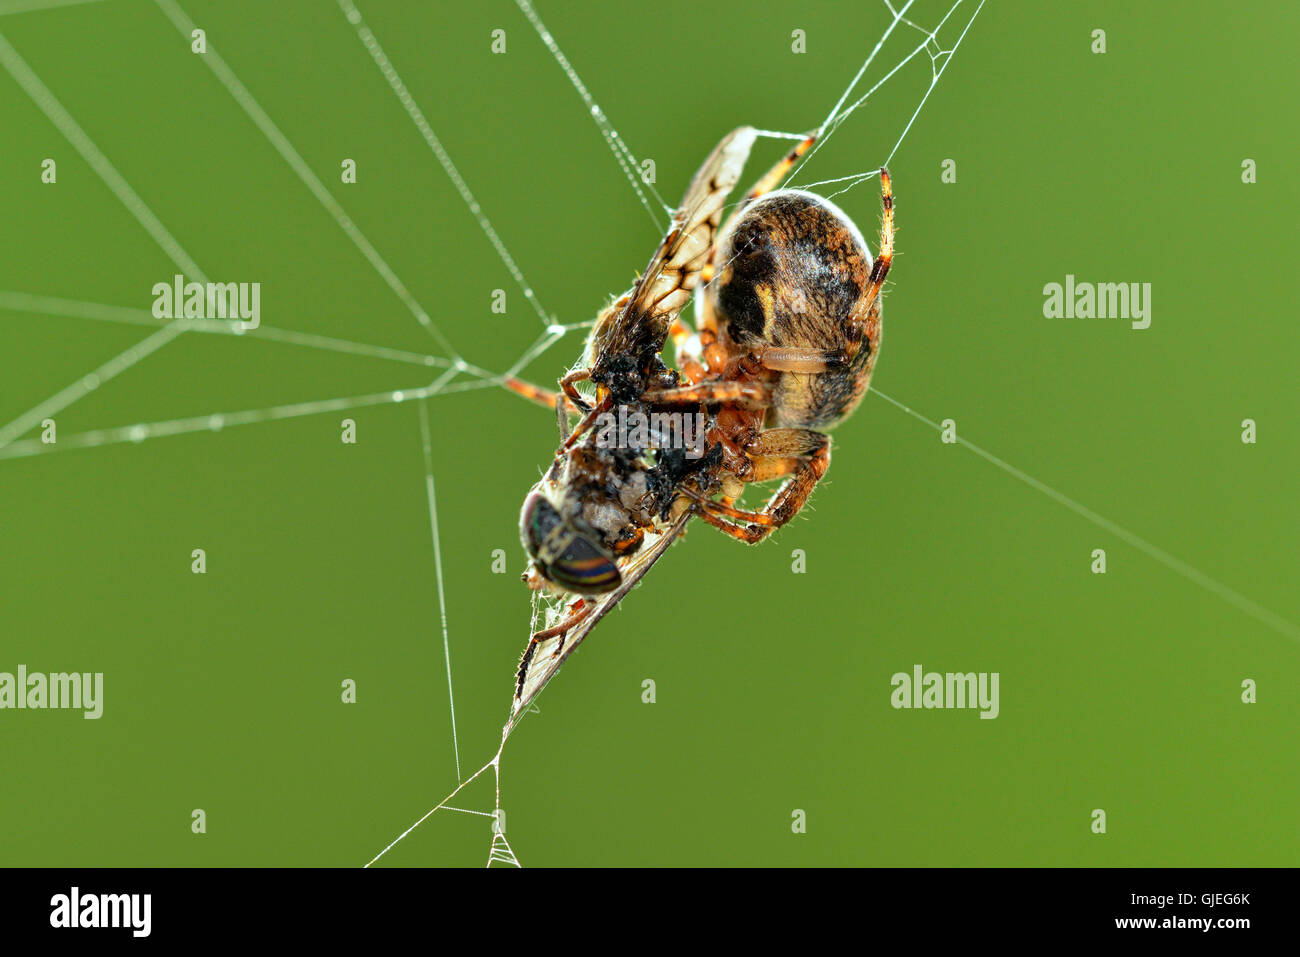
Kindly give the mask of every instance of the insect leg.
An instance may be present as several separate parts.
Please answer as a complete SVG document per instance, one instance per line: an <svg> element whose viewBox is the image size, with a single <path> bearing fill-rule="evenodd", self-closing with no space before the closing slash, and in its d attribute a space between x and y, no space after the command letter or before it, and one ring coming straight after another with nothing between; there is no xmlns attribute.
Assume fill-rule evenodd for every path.
<svg viewBox="0 0 1300 957"><path fill-rule="evenodd" d="M570 606L569 613L564 620L552 627L537 632L532 635L531 642L533 644L562 635L589 615L595 606L583 599L579 599Z"/></svg>
<svg viewBox="0 0 1300 957"><path fill-rule="evenodd" d="M535 653L542 642L550 638L566 635L569 630L591 614L595 606L580 598L570 606L568 617L557 626L535 633L525 648L516 676L516 699L522 691ZM557 656L562 652L565 643L563 638L552 655Z"/></svg>
<svg viewBox="0 0 1300 957"><path fill-rule="evenodd" d="M567 442L571 431L571 428L568 411L568 403L557 401L555 405L557 428L561 445Z"/></svg>

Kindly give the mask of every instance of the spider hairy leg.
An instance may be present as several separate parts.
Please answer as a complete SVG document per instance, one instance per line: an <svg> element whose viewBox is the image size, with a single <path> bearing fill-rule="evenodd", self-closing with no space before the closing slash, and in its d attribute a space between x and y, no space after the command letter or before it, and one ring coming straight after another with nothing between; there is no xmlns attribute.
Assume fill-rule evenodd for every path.
<svg viewBox="0 0 1300 957"><path fill-rule="evenodd" d="M675 318L669 332L676 354L677 367L690 383L697 383L707 376L708 371L701 359L699 348L701 341L698 333L691 329L679 316Z"/></svg>
<svg viewBox="0 0 1300 957"><path fill-rule="evenodd" d="M613 399L612 394L607 394L604 398L588 411L585 416L562 443L556 453L557 457L564 454L577 440L594 426L599 416L613 408Z"/></svg>
<svg viewBox="0 0 1300 957"><path fill-rule="evenodd" d="M567 398L585 412L591 407L582 395L576 390L576 383L590 380L590 370L580 369L569 372L559 382L561 390Z"/></svg>
<svg viewBox="0 0 1300 957"><path fill-rule="evenodd" d="M690 383L697 384L711 374L722 373L727 361L727 352L718 341L716 317L709 296L705 294L706 286L702 284L696 289L695 304L696 330L693 336L675 337L677 366ZM712 277L712 264L706 268L705 285Z"/></svg>
<svg viewBox="0 0 1300 957"><path fill-rule="evenodd" d="M752 381L708 381L668 389L650 390L643 394L642 401L652 404L732 404L742 407L763 408L771 404L771 389L766 384Z"/></svg>
<svg viewBox="0 0 1300 957"><path fill-rule="evenodd" d="M879 252L873 263L869 283L865 293L864 307L871 307L877 299L892 264L895 229L894 222L894 205L891 180L888 170L882 166L880 171L882 195L882 225Z"/></svg>
<svg viewBox="0 0 1300 957"><path fill-rule="evenodd" d="M546 408L555 409L560 399L560 394L512 376L501 381L502 387L534 403ZM569 411L576 414L586 412L588 407L584 402L580 407L570 399L565 403Z"/></svg>
<svg viewBox="0 0 1300 957"><path fill-rule="evenodd" d="M787 348L767 347L758 356L760 362L765 368L776 371L807 373L818 373L839 368L847 364L849 358L846 350L840 348L827 350L795 348Z"/></svg>
<svg viewBox="0 0 1300 957"><path fill-rule="evenodd" d="M811 134L803 140L791 150L768 171L763 177L759 179L743 199L739 208L771 191L781 182L798 160L817 141L817 134Z"/></svg>
<svg viewBox="0 0 1300 957"><path fill-rule="evenodd" d="M828 470L830 461L830 438L823 433L805 429L774 429L763 433L745 448L753 463L753 473L750 481L764 481L790 476L760 511L745 511L721 502L701 502L696 512L707 523L733 537L750 544L759 542L792 519L803 507L815 486ZM730 523L726 518L749 523L741 525Z"/></svg>

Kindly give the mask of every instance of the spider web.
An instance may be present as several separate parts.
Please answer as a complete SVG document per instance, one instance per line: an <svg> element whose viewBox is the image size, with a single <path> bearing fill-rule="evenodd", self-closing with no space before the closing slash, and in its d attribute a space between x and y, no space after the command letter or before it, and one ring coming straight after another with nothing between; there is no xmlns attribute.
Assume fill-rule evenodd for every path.
<svg viewBox="0 0 1300 957"><path fill-rule="evenodd" d="M438 812L483 816L493 821L487 864L521 865L501 824L501 761L508 739L552 674L538 681L524 706L510 712L495 753L469 775L463 771L456 727L452 632L447 617L436 479L430 441L430 400L462 392L497 389L561 342L576 357L589 322L561 324L549 313L460 170L354 0L337 0L339 9L399 102L393 107L406 113L523 295L541 328L538 337L506 368L488 371L463 358L372 242L355 223L213 46L202 61L440 350L430 354L262 325L250 336L237 320L158 320L148 311L18 291L0 291L0 309L156 328L135 344L0 427L0 460L224 429L388 404L417 402L453 750L456 762L456 787L370 859L372 865ZM424 386L107 427L61 436L54 447L28 435L46 418L64 410L181 337L197 334L267 339L302 348L428 367L434 377ZM889 20L859 64L834 104L810 104L810 127L798 131L759 130L759 137L795 141L816 130L820 139L795 167L786 185L818 190L831 199L877 177L880 166L890 164L947 70L983 6L982 0L952 0L937 21L925 26L914 18L914 0L883 1ZM203 271L0 31L0 63L185 275L206 282ZM1300 628L964 438L957 439L963 447L1283 635L1300 641ZM634 195L656 227L662 230L673 210L655 188L637 175L638 160L529 0L515 0L519 11L573 87ZM853 120L883 90L891 101L910 104L887 154L872 168L814 180L806 172L845 124ZM490 810L461 807L452 802L490 771L496 797ZM196 27L177 0L154 0L160 10L185 38ZM529 631L556 619L562 604L535 595ZM882 400L933 429L941 428L934 420L873 388ZM904 37L903 53L880 57L887 44ZM508 706L511 675L502 675L501 708Z"/></svg>

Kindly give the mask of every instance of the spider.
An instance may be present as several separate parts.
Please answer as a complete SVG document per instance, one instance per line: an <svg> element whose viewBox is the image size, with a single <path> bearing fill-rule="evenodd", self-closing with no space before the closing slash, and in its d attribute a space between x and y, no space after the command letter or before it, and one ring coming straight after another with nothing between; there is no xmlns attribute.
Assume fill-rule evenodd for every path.
<svg viewBox="0 0 1300 957"><path fill-rule="evenodd" d="M532 562L524 577L531 587L578 595L566 620L533 636L520 677L537 642L563 635L594 611L591 596L610 595L602 614L649 568L636 557L647 535L675 535L692 514L738 540L754 544L794 518L830 465L830 439L823 430L849 416L866 392L881 342L880 294L892 260L894 221L890 174L881 168L883 218L880 254L874 261L857 227L838 206L807 191L775 188L816 137L807 137L757 182L719 233L725 198L737 181L757 134L743 126L722 139L692 180L667 235L634 288L604 309L592 329L583 359L554 392L511 378L505 386L556 411L562 440L552 466L527 496L521 514L521 537ZM707 412L706 455L694 463L662 450L601 448L594 440L593 423L617 405L644 411L693 408ZM785 480L761 510L736 508L746 484ZM694 293L699 328L692 330L678 314ZM668 368L659 357L669 336L675 344L678 370ZM589 379L597 388L590 402L575 386ZM584 416L570 431L569 412Z"/></svg>
<svg viewBox="0 0 1300 957"><path fill-rule="evenodd" d="M880 348L882 332L880 293L892 262L894 226L892 187L888 170L881 169L883 223L879 257L873 259L856 225L832 202L802 190L777 190L740 207L718 239L713 257L722 264L697 297L698 332L694 336L680 319L673 328L679 365L692 384L673 391L674 400L715 404L716 420L705 441L722 447L721 500L684 488L697 502L699 517L725 533L750 544L759 542L796 515L829 467L831 442L824 430L846 419L865 396ZM733 507L747 483L786 479L761 510L748 511Z"/></svg>

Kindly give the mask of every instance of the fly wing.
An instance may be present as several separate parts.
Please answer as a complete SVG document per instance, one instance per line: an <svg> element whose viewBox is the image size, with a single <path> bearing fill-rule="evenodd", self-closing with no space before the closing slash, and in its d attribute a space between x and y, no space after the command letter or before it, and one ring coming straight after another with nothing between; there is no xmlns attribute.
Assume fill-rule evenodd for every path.
<svg viewBox="0 0 1300 957"><path fill-rule="evenodd" d="M720 222L726 197L739 179L757 134L754 128L745 126L732 131L718 144L694 176L662 242L621 310L614 311L593 330L593 370L599 370L615 356L643 356L656 353L662 348L673 319L687 303L703 272Z"/></svg>
<svg viewBox="0 0 1300 957"><path fill-rule="evenodd" d="M633 558L623 570L623 582L617 589L599 599L594 610L563 637L555 637L528 644L519 668L507 731L514 725L563 664L605 615L616 606L650 569L680 533L693 514L688 509Z"/></svg>

